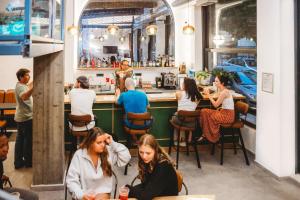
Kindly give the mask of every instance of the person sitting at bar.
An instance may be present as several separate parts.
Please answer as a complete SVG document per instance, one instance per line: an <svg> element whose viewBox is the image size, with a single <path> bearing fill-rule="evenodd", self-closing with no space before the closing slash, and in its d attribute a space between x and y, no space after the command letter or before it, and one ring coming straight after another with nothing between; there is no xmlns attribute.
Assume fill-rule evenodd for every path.
<svg viewBox="0 0 300 200"><path fill-rule="evenodd" d="M125 81L125 86L127 90L127 92L120 93L120 89L116 89L116 103L120 105L123 105L125 112L125 117L124 122L127 127L135 129L142 128L141 126L137 126L130 123L127 119L127 114L128 112L137 113L143 113L147 112L147 107L149 107L149 102L146 94L143 92L135 90L135 84L133 79L128 77ZM137 138L136 135L132 135L132 137L135 143L137 142ZM144 125L147 126L148 124Z"/></svg>
<svg viewBox="0 0 300 200"><path fill-rule="evenodd" d="M80 149L76 151L73 157L67 174L66 181L67 187L73 198L82 200L103 199L110 199L110 194L112 191L113 180L112 175L112 169L114 165L121 167L126 165L130 161L131 157L128 149L122 144L118 143L113 140L112 136L104 132L100 128L96 127L92 129L91 135L86 138L83 142Z"/></svg>
<svg viewBox="0 0 300 200"><path fill-rule="evenodd" d="M7 158L8 151L9 149L9 144L8 139L6 135L0 132L0 173L0 189L5 191L9 193L14 193L18 192L20 194L20 198L24 200L37 200L39 199L38 195L31 191L18 188L8 187L9 188L4 188L4 181L5 183L8 179L9 180L7 176L4 175L3 160L4 162Z"/></svg>
<svg viewBox="0 0 300 200"><path fill-rule="evenodd" d="M92 121L88 124L87 128L90 129L94 127L95 125L94 116L92 110L93 104L96 98L96 96L95 91L91 90L89 90L89 82L86 76L79 76L76 82L74 87L69 93L70 100L71 104L71 114L74 115L87 115L87 114L91 115ZM78 127L72 126L73 131L82 131L86 130L86 127Z"/></svg>
<svg viewBox="0 0 300 200"><path fill-rule="evenodd" d="M163 196L178 196L178 182L176 172L174 167L167 153L161 148L156 140L153 135L145 134L140 139L138 150L138 169L139 173L138 177L139 177L142 183L135 186L125 185L130 188L129 197L135 198L143 200L151 200L156 197Z"/></svg>
<svg viewBox="0 0 300 200"><path fill-rule="evenodd" d="M176 93L176 97L178 101L178 106L177 111L183 110L184 111L195 111L199 102L202 97L199 91L198 90L195 80L190 78L185 78L183 84L182 89L184 90L178 91ZM172 121L176 124L188 127L194 127L195 125L193 122L189 123L182 123L180 119L178 117L176 112L172 118ZM178 136L177 129L175 129L174 132L174 141L180 142L180 140L178 140ZM191 133L189 133L188 140L190 143L192 137Z"/></svg>
<svg viewBox="0 0 300 200"><path fill-rule="evenodd" d="M134 70L130 67L129 66L129 62L127 60L123 60L121 64L120 69L116 71L116 80L117 88L119 88L121 92L124 92L125 91L125 87L124 83L127 77L128 78L132 76L132 71Z"/></svg>
<svg viewBox="0 0 300 200"><path fill-rule="evenodd" d="M207 95L212 105L217 109L221 104L222 106L220 110L208 109L202 109L200 113L200 125L202 128L202 136L197 140L200 141L206 139L209 141L214 143L218 141L220 136L219 130L220 128L220 124L229 124L234 122L235 116L234 107L234 103L232 95L226 87L229 81L228 77L223 75L218 75L215 79L215 84L218 89L220 93L216 101L210 93L208 88L203 89L204 95Z"/></svg>

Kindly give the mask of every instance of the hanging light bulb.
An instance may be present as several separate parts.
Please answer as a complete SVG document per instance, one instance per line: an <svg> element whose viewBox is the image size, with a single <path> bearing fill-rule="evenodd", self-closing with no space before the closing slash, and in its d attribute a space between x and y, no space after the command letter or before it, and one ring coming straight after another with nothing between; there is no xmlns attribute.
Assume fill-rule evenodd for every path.
<svg viewBox="0 0 300 200"><path fill-rule="evenodd" d="M73 35L77 35L78 31L78 27L76 26L74 26L74 24L71 26L67 27L68 32L72 35L75 36Z"/></svg>
<svg viewBox="0 0 300 200"><path fill-rule="evenodd" d="M125 40L125 37L123 36L122 35L119 39L119 40L122 44Z"/></svg>
<svg viewBox="0 0 300 200"><path fill-rule="evenodd" d="M183 34L188 35L190 35L194 33L195 31L195 30L194 26L190 25L189 22L189 0L188 1L188 18L187 22L184 23L187 25L184 26L182 30L183 30Z"/></svg>
<svg viewBox="0 0 300 200"><path fill-rule="evenodd" d="M190 35L194 33L195 31L195 30L194 26L191 25L186 22L186 24L183 28L183 33L186 35Z"/></svg>
<svg viewBox="0 0 300 200"><path fill-rule="evenodd" d="M99 39L100 42L103 42L105 40L104 36L100 36Z"/></svg>
<svg viewBox="0 0 300 200"><path fill-rule="evenodd" d="M115 25L109 25L107 29L108 31L111 35L115 35L116 33L119 29L119 27Z"/></svg>
<svg viewBox="0 0 300 200"><path fill-rule="evenodd" d="M148 25L146 28L147 35L156 35L158 30L158 29L157 25L151 24L152 25Z"/></svg>
<svg viewBox="0 0 300 200"><path fill-rule="evenodd" d="M142 34L141 39L142 42L146 40L146 36L143 35Z"/></svg>

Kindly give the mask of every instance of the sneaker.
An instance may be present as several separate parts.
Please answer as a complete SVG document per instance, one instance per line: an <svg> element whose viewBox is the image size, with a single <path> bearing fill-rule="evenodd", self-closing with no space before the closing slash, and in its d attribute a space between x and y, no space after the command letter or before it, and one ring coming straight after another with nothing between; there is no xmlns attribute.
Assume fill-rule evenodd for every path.
<svg viewBox="0 0 300 200"><path fill-rule="evenodd" d="M186 142L181 142L180 141L179 146L184 147L186 147Z"/></svg>
<svg viewBox="0 0 300 200"><path fill-rule="evenodd" d="M175 147L176 145L177 147L178 142L179 141L175 141L173 142Z"/></svg>

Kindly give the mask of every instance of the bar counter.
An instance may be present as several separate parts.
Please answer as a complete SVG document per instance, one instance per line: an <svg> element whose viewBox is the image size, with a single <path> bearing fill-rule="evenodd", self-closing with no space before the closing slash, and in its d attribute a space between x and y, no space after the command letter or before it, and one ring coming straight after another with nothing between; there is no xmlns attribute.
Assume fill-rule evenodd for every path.
<svg viewBox="0 0 300 200"><path fill-rule="evenodd" d="M171 129L169 122L169 120L173 114L177 111L177 101L175 95L176 90L166 90L165 92L159 93L152 93L152 91L147 95L150 103L150 107L148 110L154 118L154 122L150 132L152 134L156 137L162 146L167 146L169 139L169 132ZM123 129L123 118L124 112L122 106L116 105L115 102L115 95L96 95L96 101L93 106L93 112L97 119L97 126L101 128L108 133L115 134L118 138L120 142L126 142L126 136ZM68 126L67 117L70 112L70 101L68 96L66 94L65 99L65 141L68 142L70 141L70 136L68 132ZM200 102L199 107L212 107L207 97L203 94L203 100ZM234 100L241 100L245 98L245 97L239 94L234 94Z"/></svg>

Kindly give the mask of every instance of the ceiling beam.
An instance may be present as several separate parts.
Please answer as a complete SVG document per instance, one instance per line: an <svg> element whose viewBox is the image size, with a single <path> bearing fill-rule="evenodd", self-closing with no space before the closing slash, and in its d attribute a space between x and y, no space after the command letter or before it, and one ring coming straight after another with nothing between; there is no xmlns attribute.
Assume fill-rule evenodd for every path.
<svg viewBox="0 0 300 200"><path fill-rule="evenodd" d="M150 1L146 1L140 2L141 1L131 2L126 2L120 1L118 2L92 2L87 5L85 9L97 9L101 8L103 9L120 8L154 8L158 6L157 2Z"/></svg>
<svg viewBox="0 0 300 200"><path fill-rule="evenodd" d="M140 15L144 13L143 9L139 8L128 8L124 9L100 9L88 10L84 10L82 14L81 19L87 19L103 17L116 16L136 15Z"/></svg>

